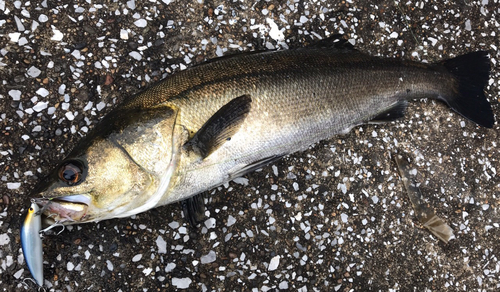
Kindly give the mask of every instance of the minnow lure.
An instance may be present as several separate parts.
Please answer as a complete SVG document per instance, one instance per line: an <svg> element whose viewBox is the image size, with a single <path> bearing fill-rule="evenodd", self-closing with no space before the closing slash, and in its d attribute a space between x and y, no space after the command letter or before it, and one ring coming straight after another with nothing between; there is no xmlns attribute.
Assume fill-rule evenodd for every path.
<svg viewBox="0 0 500 292"><path fill-rule="evenodd" d="M21 243L24 256L26 262L30 272L38 286L43 286L43 260L42 241L39 233L41 229L41 213L37 204L33 201L21 226Z"/></svg>

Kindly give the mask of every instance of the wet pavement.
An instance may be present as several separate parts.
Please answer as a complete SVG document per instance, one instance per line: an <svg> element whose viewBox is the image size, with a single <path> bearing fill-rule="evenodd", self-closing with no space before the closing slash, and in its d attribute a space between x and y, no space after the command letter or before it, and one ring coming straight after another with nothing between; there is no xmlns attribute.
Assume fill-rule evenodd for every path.
<svg viewBox="0 0 500 292"><path fill-rule="evenodd" d="M70 227L59 234L50 231L44 238L44 274L47 291L161 291L179 289L191 291L269 291L282 290L305 291L495 291L500 288L500 179L498 123L491 129L480 128L451 111L440 102L411 102L406 118L388 124L357 127L348 134L317 143L304 152L294 154L233 182L206 193L207 219L199 228L191 228L182 215L180 204L165 206L132 217ZM166 76L205 60L242 51L294 48L337 33L343 34L360 50L375 55L431 62L478 50L487 50L491 53L492 71L486 93L497 116L500 111L499 28L500 2L490 0L437 3L426 1L365 1L315 1L305 2L283 1L194 1L190 2L165 0L104 2L42 1L38 4L33 2L0 0L0 290L5 291L33 290L33 284L24 280L30 277L22 255L19 239L20 222L28 207L32 188L106 113L127 96L138 92ZM422 192L437 214L452 227L456 238L445 244L429 233L416 218L391 153L403 152L413 157L419 173Z"/></svg>

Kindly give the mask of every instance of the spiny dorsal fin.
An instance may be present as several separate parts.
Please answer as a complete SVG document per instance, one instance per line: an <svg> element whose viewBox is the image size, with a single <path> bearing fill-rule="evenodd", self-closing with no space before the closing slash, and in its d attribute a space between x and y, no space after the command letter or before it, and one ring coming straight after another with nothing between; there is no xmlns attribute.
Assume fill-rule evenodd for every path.
<svg viewBox="0 0 500 292"><path fill-rule="evenodd" d="M356 51L355 47L346 39L345 39L343 35L339 34L335 34L321 40L314 42L311 43L306 46L306 48L327 48L336 50L341 51L349 52Z"/></svg>
<svg viewBox="0 0 500 292"><path fill-rule="evenodd" d="M248 95L243 95L232 100L217 111L184 146L187 150L191 150L196 152L204 158L208 156L226 142L230 140L232 136L236 133L250 111L251 107L251 97Z"/></svg>
<svg viewBox="0 0 500 292"><path fill-rule="evenodd" d="M404 117L408 105L408 101L404 100L400 100L392 105L392 106L380 113L369 121L367 122L373 124L388 122L396 120L400 118Z"/></svg>

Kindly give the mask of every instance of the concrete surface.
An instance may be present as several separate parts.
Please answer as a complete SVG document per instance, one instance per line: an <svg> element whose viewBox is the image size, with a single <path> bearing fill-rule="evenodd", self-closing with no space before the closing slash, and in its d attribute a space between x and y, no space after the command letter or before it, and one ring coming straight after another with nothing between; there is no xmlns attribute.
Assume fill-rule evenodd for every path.
<svg viewBox="0 0 500 292"><path fill-rule="evenodd" d="M498 122L492 130L476 127L438 102L411 103L407 118L386 125L357 127L349 134L318 143L305 152L292 155L244 178L207 193L207 221L197 229L191 228L183 218L179 204L158 208L133 217L71 227L59 234L52 232L44 237L44 270L46 291L164 291L185 289L191 291L496 291L500 288L500 226L499 209L500 199ZM24 261L19 241L19 225L28 206L31 188L117 103L167 75L207 59L241 51L296 47L336 33L345 34L360 50L376 55L432 62L477 50L490 50L492 60L492 74L486 91L498 120L500 88L499 18L500 4L498 0L460 1L307 1L107 1L0 1L0 291L34 290ZM417 222L390 153L402 151L415 157L418 170L422 175L422 191L438 214L451 225L457 238L448 244L441 243Z"/></svg>

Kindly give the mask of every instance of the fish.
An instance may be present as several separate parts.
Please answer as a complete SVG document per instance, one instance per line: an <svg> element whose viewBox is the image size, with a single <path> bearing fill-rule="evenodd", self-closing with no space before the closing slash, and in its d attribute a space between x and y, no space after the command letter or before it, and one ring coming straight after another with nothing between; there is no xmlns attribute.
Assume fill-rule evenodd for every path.
<svg viewBox="0 0 500 292"><path fill-rule="evenodd" d="M452 239L456 238L451 227L441 218L436 215L434 211L425 201L421 191L415 178L417 173L416 168L411 168L407 158L400 154L397 154L393 157L400 173L401 179L406 190L409 199L412 204L416 219L426 228L440 240L447 244Z"/></svg>
<svg viewBox="0 0 500 292"><path fill-rule="evenodd" d="M25 260L29 270L36 284L43 287L43 258L42 241L39 232L41 231L42 221L39 206L34 202L32 202L21 226L20 235L22 249Z"/></svg>
<svg viewBox="0 0 500 292"><path fill-rule="evenodd" d="M40 182L33 195L48 219L47 224L77 224L131 216L161 206L190 199L197 195L262 167L286 155L307 149L311 144L348 132L354 127L365 124L392 121L404 116L409 101L430 98L442 101L458 114L483 127L492 128L495 121L491 106L483 92L491 71L488 51L478 51L430 64L400 59L371 56L359 51L341 36L335 36L304 47L293 49L246 53L223 57L200 64L174 74L139 94L127 98L100 121L94 128L47 177Z"/></svg>

